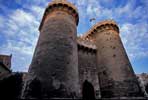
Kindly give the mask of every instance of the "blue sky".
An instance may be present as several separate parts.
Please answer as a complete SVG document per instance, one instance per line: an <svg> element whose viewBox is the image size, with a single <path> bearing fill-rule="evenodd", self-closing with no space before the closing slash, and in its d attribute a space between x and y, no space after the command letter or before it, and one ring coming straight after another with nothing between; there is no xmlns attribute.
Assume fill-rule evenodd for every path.
<svg viewBox="0 0 148 100"><path fill-rule="evenodd" d="M80 35L86 32L96 23L102 20L108 19L112 19L116 21L118 24L120 28L120 35L125 48L133 67L134 71L137 73L148 72L148 0L67 0L72 3L78 8L79 16L78 35ZM51 0L0 0L0 54L12 54L12 70L15 71L27 71L30 64L35 47L39 34L38 28L45 8ZM95 18L96 20L92 22L88 20L92 18Z"/></svg>

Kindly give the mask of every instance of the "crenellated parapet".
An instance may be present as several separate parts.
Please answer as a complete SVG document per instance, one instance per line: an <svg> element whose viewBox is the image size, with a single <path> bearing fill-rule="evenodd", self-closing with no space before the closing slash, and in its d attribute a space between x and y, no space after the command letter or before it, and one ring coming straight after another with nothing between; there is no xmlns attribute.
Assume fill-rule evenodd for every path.
<svg viewBox="0 0 148 100"><path fill-rule="evenodd" d="M108 30L112 30L117 32L118 34L119 32L119 28L117 24L114 20L105 20L100 22L99 22L92 27L87 33L83 35L83 38L92 39L92 35L94 35L94 34L102 32Z"/></svg>
<svg viewBox="0 0 148 100"><path fill-rule="evenodd" d="M94 41L92 40L86 39L81 37L77 37L77 39L78 49L81 50L89 52L96 53L96 48L97 50L95 43L94 45Z"/></svg>
<svg viewBox="0 0 148 100"><path fill-rule="evenodd" d="M53 1L49 3L44 13L41 23L39 27L39 29L40 31L46 18L49 14L55 11L62 11L67 13L73 16L74 19L76 23L76 25L78 25L79 19L79 17L77 9L74 5L69 2L68 2L65 0L53 0Z"/></svg>

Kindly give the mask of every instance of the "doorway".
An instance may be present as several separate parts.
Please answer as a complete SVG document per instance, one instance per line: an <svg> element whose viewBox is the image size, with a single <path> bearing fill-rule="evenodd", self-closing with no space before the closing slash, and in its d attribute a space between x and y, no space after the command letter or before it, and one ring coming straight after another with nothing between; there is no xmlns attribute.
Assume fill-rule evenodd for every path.
<svg viewBox="0 0 148 100"><path fill-rule="evenodd" d="M95 95L94 88L92 84L86 80L85 80L82 87L82 92L83 100L95 100Z"/></svg>

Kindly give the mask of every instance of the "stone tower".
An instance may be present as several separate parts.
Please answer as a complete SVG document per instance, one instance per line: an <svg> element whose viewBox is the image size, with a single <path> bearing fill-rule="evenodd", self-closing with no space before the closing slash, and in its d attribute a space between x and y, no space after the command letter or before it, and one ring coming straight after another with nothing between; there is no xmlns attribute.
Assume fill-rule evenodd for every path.
<svg viewBox="0 0 148 100"><path fill-rule="evenodd" d="M140 92L141 93L138 82L135 75L131 65L129 61L128 57L122 43L119 34L119 29L117 25L114 21L110 20L107 20L100 22L93 26L92 28L84 37L88 39L93 39L95 42L97 49L97 61L98 75L100 86L101 96L104 97L130 97L141 96Z"/></svg>
<svg viewBox="0 0 148 100"><path fill-rule="evenodd" d="M77 9L70 3L65 0L55 0L50 3L46 9L42 19L41 24L39 28L40 33L37 45L36 46L32 62L29 69L29 73L30 81L32 77L36 77L41 82L42 92L43 93L45 98L55 98L53 97L60 98L72 98L77 96L78 95L77 91L79 90L78 73L78 60L76 36L77 36L77 27L79 18L78 16Z"/></svg>

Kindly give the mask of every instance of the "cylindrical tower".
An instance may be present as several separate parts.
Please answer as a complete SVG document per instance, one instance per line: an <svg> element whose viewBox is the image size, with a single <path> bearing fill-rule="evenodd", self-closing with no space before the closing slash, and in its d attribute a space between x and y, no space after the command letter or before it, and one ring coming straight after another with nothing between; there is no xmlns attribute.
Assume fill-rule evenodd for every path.
<svg viewBox="0 0 148 100"><path fill-rule="evenodd" d="M119 29L117 25L114 21L110 20L106 20L96 24L91 30L87 33L86 38L91 38L95 39L95 41L97 48L97 64L99 81L100 85L101 95L103 97L130 97L141 96L141 90L129 60L127 55L120 38L119 33Z"/></svg>
<svg viewBox="0 0 148 100"><path fill-rule="evenodd" d="M30 64L29 72L30 78L34 76L38 78L40 80L42 89L41 89L44 96L48 98L60 97L64 98L68 98L68 97L72 98L77 96L77 91L79 90L78 79L78 60L76 36L77 32L78 18L78 13L75 7L70 3L64 0L56 0L49 3L49 4L45 11L40 27L39 26L40 33L38 41L34 54L31 65Z"/></svg>

